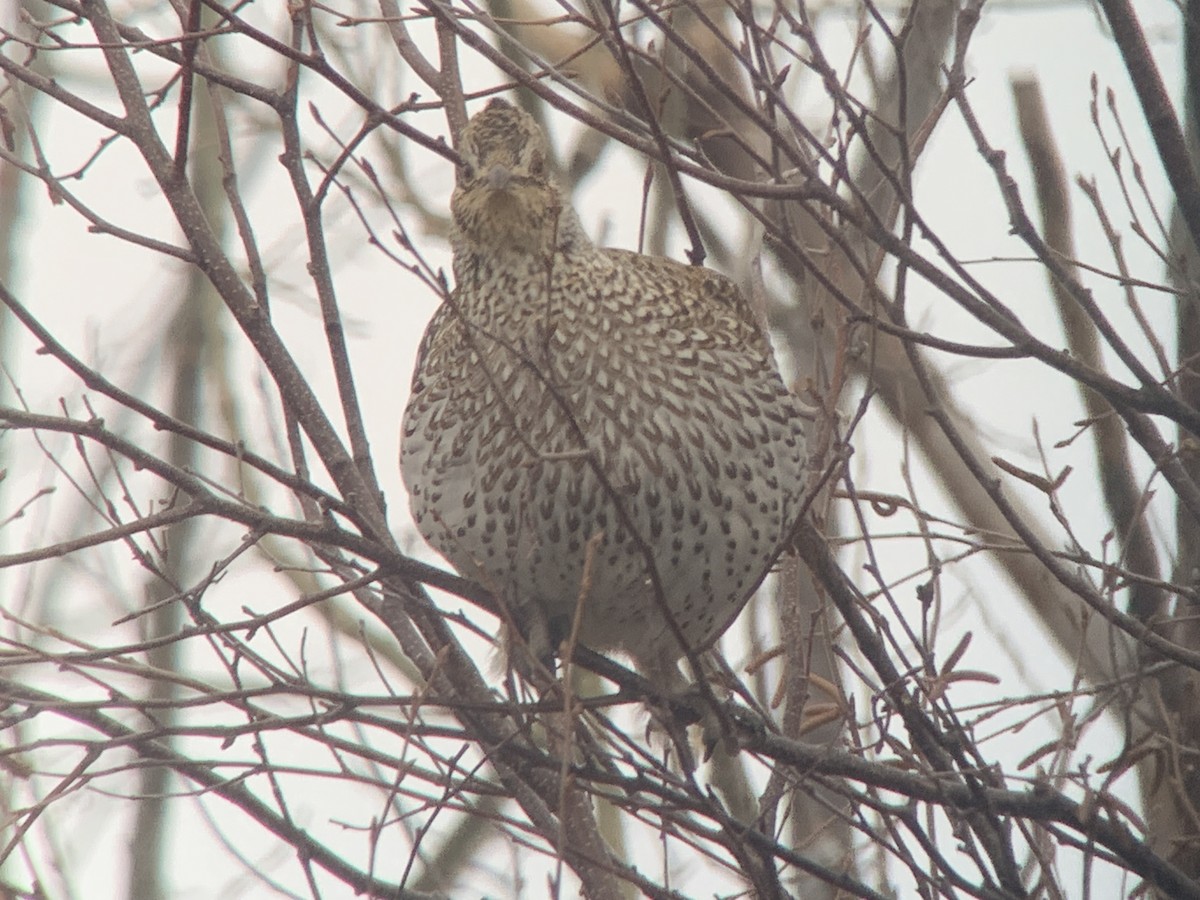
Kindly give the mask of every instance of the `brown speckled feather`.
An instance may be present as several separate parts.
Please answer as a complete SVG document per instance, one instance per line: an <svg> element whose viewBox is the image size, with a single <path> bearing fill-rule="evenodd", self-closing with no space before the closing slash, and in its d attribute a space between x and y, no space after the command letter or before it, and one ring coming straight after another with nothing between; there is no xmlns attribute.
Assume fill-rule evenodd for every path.
<svg viewBox="0 0 1200 900"><path fill-rule="evenodd" d="M583 593L582 642L595 649L621 648L659 682L670 682L683 652L650 588L647 547L668 609L695 650L719 638L764 576L800 508L805 444L798 407L778 373L768 344L738 288L718 273L661 258L593 247L545 166L545 139L530 116L495 100L468 123L460 145L465 161L453 200L455 291L425 332L403 426L401 466L419 531L457 568L507 600L536 652L547 652L568 627ZM581 591L587 546L597 534L590 586Z"/></svg>

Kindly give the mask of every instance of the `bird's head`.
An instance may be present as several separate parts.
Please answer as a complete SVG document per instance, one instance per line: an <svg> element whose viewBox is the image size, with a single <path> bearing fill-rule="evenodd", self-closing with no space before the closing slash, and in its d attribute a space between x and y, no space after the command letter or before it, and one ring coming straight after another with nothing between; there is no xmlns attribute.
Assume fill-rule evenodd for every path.
<svg viewBox="0 0 1200 900"><path fill-rule="evenodd" d="M459 236L468 246L479 249L537 253L550 252L561 240L560 228L575 220L566 202L548 167L549 149L544 133L531 116L501 99L494 99L468 122L461 134L458 149L462 159L450 207Z"/></svg>

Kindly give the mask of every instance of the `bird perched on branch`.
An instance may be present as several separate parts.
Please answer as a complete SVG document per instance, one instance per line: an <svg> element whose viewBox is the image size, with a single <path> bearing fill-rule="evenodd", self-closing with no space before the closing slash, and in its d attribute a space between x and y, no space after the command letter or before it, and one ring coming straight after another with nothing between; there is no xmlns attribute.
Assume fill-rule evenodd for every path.
<svg viewBox="0 0 1200 900"><path fill-rule="evenodd" d="M655 257L594 246L551 173L546 138L531 116L498 98L469 120L459 139L461 163L451 204L454 289L425 332L403 423L401 465L418 529L461 573L482 583L504 604L533 654L544 659L570 634L595 651L620 650L663 689L679 682L679 658L707 648L725 631L771 567L801 507L805 445L799 407L779 374L768 342L737 286L716 272Z"/></svg>

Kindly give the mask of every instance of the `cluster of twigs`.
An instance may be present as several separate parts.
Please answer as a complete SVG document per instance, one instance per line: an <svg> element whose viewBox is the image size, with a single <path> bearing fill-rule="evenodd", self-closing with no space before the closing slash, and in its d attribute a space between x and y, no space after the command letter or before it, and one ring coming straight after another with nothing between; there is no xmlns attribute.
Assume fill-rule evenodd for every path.
<svg viewBox="0 0 1200 900"><path fill-rule="evenodd" d="M7 772L0 867L6 891L62 893L75 876L59 845L63 811L100 797L134 835L127 876L137 897L169 893L163 817L201 809L205 839L284 891L326 896L341 884L373 896L506 895L533 878L561 894L889 896L898 884L923 896L1069 896L1094 878L1169 897L1200 897L1199 651L1195 626L1200 410L1190 358L1199 345L1191 250L1200 235L1200 191L1182 134L1129 4L1102 2L1178 206L1178 230L1134 219L1135 232L1156 250L1172 287L1131 269L1099 190L1083 183L1114 251L1110 266L1080 258L1071 244L1069 194L1036 88L1023 82L1014 95L1037 178L1035 199L1023 195L970 99L967 62L983 3L924 2L896 19L864 1L847 58L827 56L805 4L451 2L345 10L303 1L280 7L187 0L150 12L94 0L50 0L0 35L0 168L41 189L28 202L70 207L95 237L133 247L144 266L183 265L183 300L164 323L152 382L89 361L51 325L50 297L25 296L0 272L12 340L50 359L72 384L55 410L12 369L10 398L0 409L8 468L2 610L0 757ZM647 699L680 729L695 715L618 664L580 648L538 697L488 662L501 612L483 588L413 557L383 499L395 475L376 466L362 376L348 340L346 241L389 261L398 282L441 298L445 214L417 174L425 163L450 171L469 102L509 91L539 117L586 126L561 172L571 186L600 167L609 143L647 159L641 243L660 252L677 214L691 257L743 275L814 410L811 506L779 571L747 613L740 671L712 654L724 738L710 763L691 771L638 717ZM1058 495L1065 478L1013 464L970 427L942 365L955 357L1026 364L1078 386L1087 405L1078 439L1094 441L1114 550L1078 539ZM912 187L924 151L949 116L964 123L1029 256L1044 269L1070 339L1069 353L977 276L925 216ZM969 665L970 637L946 650L939 625L945 571L985 556L1006 575L1004 604L1023 605L1073 667L1070 685L1022 697ZM882 411L943 482L949 513L933 514L910 484L894 492L859 485L850 450L863 420ZM333 386L322 387L279 310L290 286L280 272L279 201L262 202L254 174L267 164L284 180L304 264L302 295L314 300ZM152 183L159 221L133 224L99 182L113 157ZM720 192L762 235L755 267L697 196L701 184ZM923 290L966 315L982 338L968 343L917 323L910 296ZM990 755L984 733L1008 734L1049 719L1057 736L1011 767ZM1180 335L1169 342L1138 304L1143 290L1177 297ZM1116 280L1137 326L1132 337L1096 299L1084 277ZM1098 763L1081 757L1080 734L1103 718L1124 742ZM828 116L819 125L797 112L796 83L821 85ZM887 526L922 563L898 573L880 555ZM1155 535L1146 508L1157 491L1180 523L1175 536ZM1129 148L1123 133L1111 155L1132 215L1145 183L1115 163ZM50 114L95 137L94 153L66 146ZM393 103L379 73L396 69L410 92ZM961 685L994 691L977 707L954 702ZM1115 787L1141 776L1137 806ZM916 584L917 613L898 597Z"/></svg>

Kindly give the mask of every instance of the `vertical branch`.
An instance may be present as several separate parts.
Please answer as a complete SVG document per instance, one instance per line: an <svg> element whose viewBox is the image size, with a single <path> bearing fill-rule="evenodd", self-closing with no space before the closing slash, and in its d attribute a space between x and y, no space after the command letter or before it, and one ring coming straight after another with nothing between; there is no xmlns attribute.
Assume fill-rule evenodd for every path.
<svg viewBox="0 0 1200 900"><path fill-rule="evenodd" d="M181 180L186 176L190 126L193 108L194 80L195 76L194 63L199 41L195 33L199 31L202 6L201 0L188 0L187 16L182 23L185 36L181 46L182 60L180 75L180 98L177 107L178 114L176 134L175 156L175 177Z"/></svg>
<svg viewBox="0 0 1200 900"><path fill-rule="evenodd" d="M1129 0L1101 0L1101 4L1143 109L1144 116L1158 150L1160 159L1176 200L1178 211L1194 244L1200 247L1200 182L1181 127L1147 43L1138 18Z"/></svg>
<svg viewBox="0 0 1200 900"><path fill-rule="evenodd" d="M445 16L435 16L435 27L438 41L440 69L432 64L413 40L396 0L379 0L380 9L387 23L389 32L400 56L417 75L443 102L453 142L457 142L459 132L466 123L467 117L460 75L458 68L455 31Z"/></svg>
<svg viewBox="0 0 1200 900"><path fill-rule="evenodd" d="M303 218L309 258L309 274L315 286L344 420L347 429L354 467L371 496L372 506L378 513L381 525L386 529L386 506L376 476L336 294L324 231L320 205L316 203L304 166L304 154L298 119L299 62L292 61L287 86L278 108L285 151L281 158L287 172ZM292 25L293 47L298 55L308 16L303 8L294 5Z"/></svg>
<svg viewBox="0 0 1200 900"><path fill-rule="evenodd" d="M658 148L661 162L670 183L683 225L692 246L687 254L691 265L701 266L706 256L700 233L686 196L678 170L672 162L673 156L661 124L635 65L619 21L616 3L611 0L603 0L608 20L608 37L621 63L621 68L635 101L635 108L641 112Z"/></svg>
<svg viewBox="0 0 1200 900"><path fill-rule="evenodd" d="M1093 429L1096 458L1103 494L1123 547L1129 569L1152 580L1159 579L1159 566L1149 529L1142 513L1141 491L1135 481L1123 424L1110 405L1083 385L1078 386ZM1078 258L1072 233L1068 184L1037 83L1029 80L1015 80L1012 87L1021 132L1031 164L1036 193L1042 213L1043 229L1047 246L1066 261ZM1057 279L1048 279L1072 354L1098 371L1106 370L1094 324ZM1130 610L1147 624L1153 623L1164 611L1164 595L1144 582L1130 585Z"/></svg>
<svg viewBox="0 0 1200 900"><path fill-rule="evenodd" d="M1193 408L1200 408L1200 288L1196 279L1200 273L1200 245L1197 241L1193 217L1186 212L1181 198L1177 198L1171 217L1172 254L1168 277L1178 293L1175 305L1179 395ZM1200 828L1196 812L1200 807L1200 789L1194 769L1187 769L1185 780L1162 778L1147 782L1144 799L1154 847L1165 855L1178 853L1181 846L1195 847ZM1188 0L1182 4L1185 79L1183 102L1186 143L1190 159L1200 159L1200 1ZM1200 739L1200 712L1195 701L1200 683L1193 673L1176 671L1174 697L1168 700L1167 712L1177 719L1170 721L1171 735L1183 745L1196 746ZM1177 549L1173 579L1194 590L1200 583L1200 534L1189 511L1176 504L1174 533ZM1200 639L1200 605L1194 596L1178 596L1172 630L1177 640L1194 647ZM1200 455L1190 452L1179 455L1190 476L1200 484ZM1192 852L1183 864L1192 876L1200 879L1200 862ZM1188 434L1181 428L1178 440L1181 448L1188 446ZM1173 764L1172 775L1181 770Z"/></svg>

